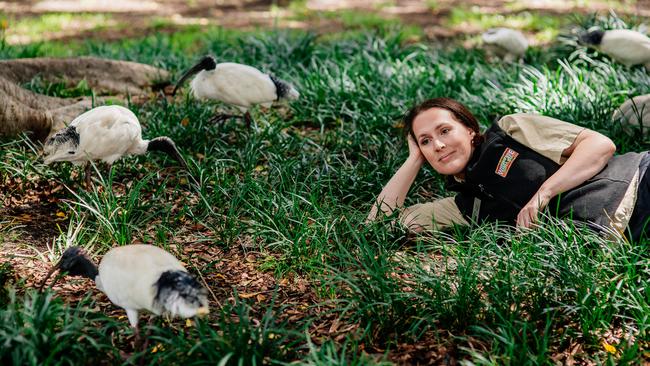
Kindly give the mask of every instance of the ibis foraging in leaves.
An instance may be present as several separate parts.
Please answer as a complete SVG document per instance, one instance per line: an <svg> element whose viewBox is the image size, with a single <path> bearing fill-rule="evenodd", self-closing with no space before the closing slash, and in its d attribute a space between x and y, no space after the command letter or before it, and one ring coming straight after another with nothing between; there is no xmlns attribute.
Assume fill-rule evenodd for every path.
<svg viewBox="0 0 650 366"><path fill-rule="evenodd" d="M69 161L76 165L86 164L86 184L90 186L90 161L99 160L111 165L124 155L141 155L151 151L163 151L179 162L181 166L187 170L187 164L179 152L174 143L169 137L158 137L151 140L142 140L140 121L132 111L124 107L116 105L96 107L76 117L69 126L57 132L46 140L44 146L44 163L48 164L58 161Z"/></svg>
<svg viewBox="0 0 650 366"><path fill-rule="evenodd" d="M616 29L604 31L600 29L593 29L581 35L579 39L581 43L593 46L625 66L644 65L646 70L650 71L650 38L643 34L634 30L622 29Z"/></svg>
<svg viewBox="0 0 650 366"><path fill-rule="evenodd" d="M251 122L250 108L256 105L261 105L269 108L273 102L280 100L291 100L299 98L299 93L291 84L264 73L254 67L237 63L217 63L213 57L205 56L195 65L183 74L171 94L175 95L177 90L187 79L196 74L191 83L191 89L194 96L199 99L217 100L236 107L240 110L248 126ZM220 122L226 119L238 116L222 114L213 116L211 122Z"/></svg>
<svg viewBox="0 0 650 366"><path fill-rule="evenodd" d="M44 286L51 275L58 270L69 275L86 277L94 280L98 289L106 294L113 304L125 309L131 326L138 331L138 311L147 310L157 315L168 314L185 318L208 314L207 290L191 275L187 272L182 263L169 253L153 245L134 244L114 248L106 253L97 267L80 247L73 246L65 250L59 262L52 268L43 281L40 287Z"/></svg>
<svg viewBox="0 0 650 366"><path fill-rule="evenodd" d="M519 31L507 28L493 28L482 34L482 38L486 51L509 62L513 62L524 57L525 54L528 47L528 42L524 35Z"/></svg>

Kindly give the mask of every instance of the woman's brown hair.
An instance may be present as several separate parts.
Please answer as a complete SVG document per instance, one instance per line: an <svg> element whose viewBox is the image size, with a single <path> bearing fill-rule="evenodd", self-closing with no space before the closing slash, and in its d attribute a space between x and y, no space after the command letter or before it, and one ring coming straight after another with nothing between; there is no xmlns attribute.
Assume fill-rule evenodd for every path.
<svg viewBox="0 0 650 366"><path fill-rule="evenodd" d="M404 118L404 126L406 133L410 135L417 141L413 131L413 123L416 117L421 113L432 108L439 108L447 110L453 115L456 120L475 132L475 135L471 143L475 146L479 145L484 139L484 137L480 132L479 124L475 116L461 103L453 99L444 97L440 97L427 100L415 106L409 110Z"/></svg>

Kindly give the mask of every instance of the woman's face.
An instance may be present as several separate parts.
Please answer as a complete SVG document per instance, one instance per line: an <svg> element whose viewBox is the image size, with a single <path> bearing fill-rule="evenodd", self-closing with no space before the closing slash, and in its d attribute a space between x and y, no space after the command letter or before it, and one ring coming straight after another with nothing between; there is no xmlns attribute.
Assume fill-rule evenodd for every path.
<svg viewBox="0 0 650 366"><path fill-rule="evenodd" d="M421 113L414 119L412 127L418 145L422 153L431 166L439 173L445 175L453 175L463 178L465 168L473 152L472 141L475 135L474 131L455 119L453 114L448 110L440 108L431 108Z"/></svg>

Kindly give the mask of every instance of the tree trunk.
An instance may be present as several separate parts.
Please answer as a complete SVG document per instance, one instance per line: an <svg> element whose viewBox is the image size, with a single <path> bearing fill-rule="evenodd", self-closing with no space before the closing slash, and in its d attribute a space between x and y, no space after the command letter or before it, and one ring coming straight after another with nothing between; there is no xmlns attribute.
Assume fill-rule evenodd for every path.
<svg viewBox="0 0 650 366"><path fill-rule="evenodd" d="M67 85L74 86L85 79L89 86L95 90L97 94L113 93L134 95L147 93L147 89L168 85L169 75L167 71L147 65L131 62L109 60L89 57L63 59L44 58L5 60L0 61L0 136L13 135L23 132L31 132L34 139L43 140L51 133L63 127L77 116L92 107L92 99L87 97L75 98L56 98L35 93L21 87L20 83L25 83L38 76L47 82L63 82ZM96 98L95 103L100 105L105 98Z"/></svg>

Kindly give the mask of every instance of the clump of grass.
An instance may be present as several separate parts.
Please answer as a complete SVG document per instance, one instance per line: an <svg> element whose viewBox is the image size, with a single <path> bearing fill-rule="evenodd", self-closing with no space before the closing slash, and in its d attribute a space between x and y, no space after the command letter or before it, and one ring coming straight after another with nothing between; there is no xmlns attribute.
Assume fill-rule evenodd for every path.
<svg viewBox="0 0 650 366"><path fill-rule="evenodd" d="M76 23L77 28L84 26L92 29L103 26L111 21L111 14L84 14L62 13L51 13L35 17L24 17L20 19L10 19L8 27L10 34L18 34L29 38L30 42L37 42L43 40L42 36L48 33L59 32L64 30L72 24Z"/></svg>
<svg viewBox="0 0 650 366"><path fill-rule="evenodd" d="M37 76L25 84L21 86L36 93L57 97L66 98L73 98L83 96L94 96L93 92L85 79L81 80L77 85L71 86L62 81L60 82L48 82L44 80L39 76Z"/></svg>
<svg viewBox="0 0 650 366"><path fill-rule="evenodd" d="M589 339L589 344L598 344L603 336L603 329L623 321L627 332L636 335L645 333L648 326L646 317L639 312L647 310L647 304L639 306L639 297L630 293L641 290L641 284L633 279L639 275L636 263L647 263L647 258L639 259L643 247L635 248L623 241L607 241L582 228L550 219L539 230L517 234L503 228L487 226L468 233L466 237L451 241L449 237L434 237L406 252L399 246L386 240L382 231L377 232L378 237L359 235L352 251L337 250L342 261L329 282L337 291L337 310L352 322L359 321L364 339L382 346L417 339L427 331L449 330L454 334L470 334L492 345L487 354L473 350L469 355L477 360L483 358L519 364L535 359L540 362L577 339ZM621 348L640 356L633 346L621 343Z"/></svg>
<svg viewBox="0 0 650 366"><path fill-rule="evenodd" d="M308 339L309 352L304 359L293 364L306 366L327 365L353 365L351 366L369 365L378 366L391 365L393 364L378 357L372 357L364 352L359 350L359 346L357 341L348 339L341 345L329 340L318 347L312 343L312 341Z"/></svg>
<svg viewBox="0 0 650 366"><path fill-rule="evenodd" d="M505 27L525 30L530 31L542 31L548 29L560 29L562 25L567 23L568 19L564 17L560 16L545 15L540 13L533 13L526 11L521 11L505 15L498 13L492 13L484 11L479 6L474 6L470 8L455 7L451 9L451 13L447 21L448 25L453 26L478 27L484 30L496 27Z"/></svg>
<svg viewBox="0 0 650 366"><path fill-rule="evenodd" d="M151 173L132 185L127 185L124 194L116 193L113 189L113 178L110 173L105 179L100 176L102 187L94 186L89 190L70 191L76 200L66 201L69 208L79 220L84 220L88 217L92 218L98 233L104 242L125 245L131 243L135 234L156 216L161 214L150 211L153 205L141 199L144 191L152 177ZM164 190L167 186L163 184L159 187Z"/></svg>
<svg viewBox="0 0 650 366"><path fill-rule="evenodd" d="M9 295L10 293L10 286L13 286L15 283L15 271L13 265L9 262L0 263L0 308L1 308L7 305L10 299Z"/></svg>
<svg viewBox="0 0 650 366"><path fill-rule="evenodd" d="M222 308L216 310L217 316L214 322L197 320L196 326L188 331L177 332L169 328L152 327L151 341L155 343L151 346L161 350L144 356L151 363L160 362L164 363L171 359L188 365L205 364L235 365L248 364L263 364L271 361L276 362L286 362L292 360L297 354L298 346L303 340L304 336L301 331L287 329L287 324L277 319L278 312L270 306L260 315L252 312L249 304L239 301L225 303Z"/></svg>
<svg viewBox="0 0 650 366"><path fill-rule="evenodd" d="M9 304L0 310L0 343L0 359L4 365L45 364L57 363L64 364L97 363L109 361L116 362L120 357L113 343L112 337L116 330L116 323L94 310L95 305L86 298L74 306L67 305L60 299L54 298L52 292L40 293L29 290L23 298L17 298L15 292L11 290Z"/></svg>
<svg viewBox="0 0 650 366"><path fill-rule="evenodd" d="M53 172L45 167L40 160L39 152L41 148L38 143L33 142L27 134L22 134L11 139L4 140L0 145L0 157L3 157L0 161L0 175L2 182L6 182L12 179L20 179L25 182L34 180L38 177L50 178L54 176Z"/></svg>

